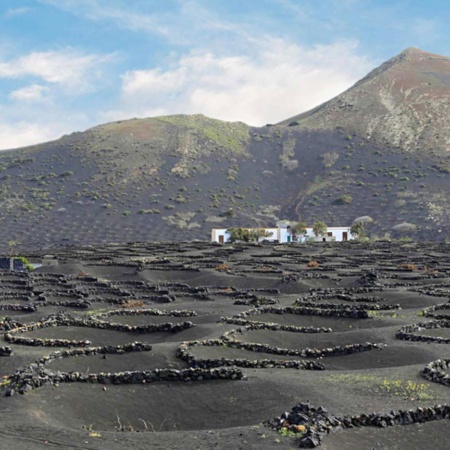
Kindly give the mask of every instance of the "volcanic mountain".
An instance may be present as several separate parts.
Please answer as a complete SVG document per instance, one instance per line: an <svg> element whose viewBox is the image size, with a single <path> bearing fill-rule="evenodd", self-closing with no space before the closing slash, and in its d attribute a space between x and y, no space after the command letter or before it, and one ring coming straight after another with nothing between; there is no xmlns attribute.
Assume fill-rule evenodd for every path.
<svg viewBox="0 0 450 450"><path fill-rule="evenodd" d="M450 58L425 52L415 48L408 48L397 56L389 60L371 72L347 91L331 100L309 111L281 123L284 124L298 125L310 129L326 129L330 130L340 127L353 131L368 139L376 139L389 145L399 146L408 151L434 149L447 153L450 149L450 125L447 119L450 112Z"/></svg>
<svg viewBox="0 0 450 450"><path fill-rule="evenodd" d="M450 59L415 49L408 49L382 65L341 95L310 111L275 125L256 128L240 123L223 122L200 115L187 116L181 115L123 121L101 125L81 133L74 133L53 142L2 153L0 157L0 239L4 248L10 240L21 246L36 247L131 241L161 241L209 239L211 227L273 225L277 219L301 220L310 224L321 219L328 225L351 225L357 217L368 216L373 220L367 226L369 235L443 240L450 236L449 202L450 198L450 126L446 121L450 107Z"/></svg>

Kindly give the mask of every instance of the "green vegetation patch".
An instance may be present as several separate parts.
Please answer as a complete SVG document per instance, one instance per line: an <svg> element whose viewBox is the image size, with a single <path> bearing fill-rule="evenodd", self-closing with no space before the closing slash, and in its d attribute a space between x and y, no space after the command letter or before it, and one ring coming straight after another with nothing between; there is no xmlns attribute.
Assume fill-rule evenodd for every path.
<svg viewBox="0 0 450 450"><path fill-rule="evenodd" d="M250 139L249 127L243 123L239 122L226 122L206 117L202 115L173 115L169 116L162 116L157 118L158 120L176 125L199 132L205 138L222 148L229 150L233 154L241 155L246 154L246 144Z"/></svg>
<svg viewBox="0 0 450 450"><path fill-rule="evenodd" d="M397 396L412 400L429 400L434 399L430 390L430 385L426 383L421 383L410 380L392 379L380 376L368 374L352 374L344 373L330 375L326 378L328 382L352 385L354 389L359 390L368 391L383 396Z"/></svg>

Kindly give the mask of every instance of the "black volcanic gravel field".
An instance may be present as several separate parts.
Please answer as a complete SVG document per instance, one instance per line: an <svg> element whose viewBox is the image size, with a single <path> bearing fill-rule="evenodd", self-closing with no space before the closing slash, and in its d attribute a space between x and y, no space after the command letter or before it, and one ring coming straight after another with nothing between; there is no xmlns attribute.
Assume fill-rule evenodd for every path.
<svg viewBox="0 0 450 450"><path fill-rule="evenodd" d="M319 447L327 450L358 449L448 449L450 408L450 246L443 244L355 243L313 244L293 246L253 245L219 245L196 242L173 244L120 244L55 250L60 265L40 268L30 273L0 272L0 382L0 449L214 449L279 449ZM318 267L308 268L309 261L318 261ZM38 259L39 252L26 256Z"/></svg>

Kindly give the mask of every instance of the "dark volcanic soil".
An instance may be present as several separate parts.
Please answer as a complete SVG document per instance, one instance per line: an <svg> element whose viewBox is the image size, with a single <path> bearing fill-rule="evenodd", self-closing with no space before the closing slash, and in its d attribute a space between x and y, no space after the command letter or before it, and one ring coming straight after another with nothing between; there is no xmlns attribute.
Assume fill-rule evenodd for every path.
<svg viewBox="0 0 450 450"><path fill-rule="evenodd" d="M205 449L297 449L300 435L287 437L262 424L306 400L338 416L379 413L450 403L450 387L424 379L422 369L432 361L450 358L449 343L436 342L437 338L449 339L449 327L413 330L412 335L433 340L429 342L400 340L395 335L404 326L434 320L433 314L450 314L450 308L440 307L450 299L450 258L446 245L409 244L404 245L382 242L375 244L350 243L297 246L223 246L200 243L170 244L133 244L58 250L59 266L42 268L28 274L0 272L0 299L3 335L8 327L15 329L0 344L12 347L12 356L0 356L1 394L0 449ZM322 448L326 450L358 449L446 449L450 436L448 419L426 423L384 428L367 427L336 430L323 438ZM238 363L245 379L229 379L120 383L127 371L180 370L208 363L216 367ZM110 347L89 355L67 356L61 340L71 340L73 349L88 339L87 347ZM277 367L287 361L301 363L310 360L324 365L325 371ZM378 348L355 353L328 355L341 349L367 343L378 344ZM146 351L126 353L116 348L137 341L153 345ZM115 383L92 382L102 373L119 374ZM153 330L149 328L186 323L191 323L178 331ZM190 362L180 357L181 343L189 343ZM12 311L13 305L36 306L35 312ZM35 362L57 351L61 352L40 368ZM60 376L78 372L78 381L62 382ZM306 269L306 263L313 258L321 263L318 269ZM44 385L20 392L40 377ZM24 329L24 325L34 322L50 326ZM19 343L7 342L12 337L32 340ZM327 316L331 311L340 311L345 317ZM403 264L413 264L413 270L405 270ZM302 327L320 327L306 333ZM274 360L264 368L262 360ZM217 270L225 263L226 271Z"/></svg>

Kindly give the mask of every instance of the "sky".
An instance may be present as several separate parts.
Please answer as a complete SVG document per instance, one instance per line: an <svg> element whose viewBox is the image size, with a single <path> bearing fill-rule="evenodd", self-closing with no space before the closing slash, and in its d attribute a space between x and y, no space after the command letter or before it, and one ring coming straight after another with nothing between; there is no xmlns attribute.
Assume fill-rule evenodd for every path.
<svg viewBox="0 0 450 450"><path fill-rule="evenodd" d="M103 123L126 119L174 114L203 114L220 120L239 121L255 126L278 122L312 108L344 91L378 65L409 47L417 47L430 52L450 56L450 3L446 0L0 0L0 149L9 149L44 142Z"/></svg>

